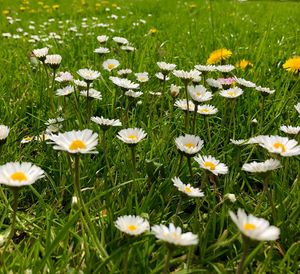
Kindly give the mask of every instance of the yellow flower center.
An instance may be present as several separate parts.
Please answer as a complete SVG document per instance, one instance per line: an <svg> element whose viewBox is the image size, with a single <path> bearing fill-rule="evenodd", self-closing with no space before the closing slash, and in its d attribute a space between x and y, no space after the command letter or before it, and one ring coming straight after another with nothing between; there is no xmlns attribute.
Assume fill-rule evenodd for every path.
<svg viewBox="0 0 300 274"><path fill-rule="evenodd" d="M214 163L207 161L209 162L205 162L204 165L204 166L209 168L211 170L215 170L216 166Z"/></svg>
<svg viewBox="0 0 300 274"><path fill-rule="evenodd" d="M113 64L108 64L108 69L110 69L110 70L114 68L116 66Z"/></svg>
<svg viewBox="0 0 300 274"><path fill-rule="evenodd" d="M233 91L226 93L230 96L234 96L235 94L235 92L231 92Z"/></svg>
<svg viewBox="0 0 300 274"><path fill-rule="evenodd" d="M198 96L201 96L201 92L196 92L197 97Z"/></svg>
<svg viewBox="0 0 300 274"><path fill-rule="evenodd" d="M256 226L255 225L250 223L246 223L244 226L244 228L246 231L255 230L256 228Z"/></svg>
<svg viewBox="0 0 300 274"><path fill-rule="evenodd" d="M175 232L172 233L173 238L178 239L179 237L179 235Z"/></svg>
<svg viewBox="0 0 300 274"><path fill-rule="evenodd" d="M129 231L134 231L138 228L134 225L130 225L127 227Z"/></svg>
<svg viewBox="0 0 300 274"><path fill-rule="evenodd" d="M137 136L133 134L132 135L128 135L128 139L135 140L137 140Z"/></svg>
<svg viewBox="0 0 300 274"><path fill-rule="evenodd" d="M146 79L146 77L140 77L140 81L145 81Z"/></svg>
<svg viewBox="0 0 300 274"><path fill-rule="evenodd" d="M75 140L70 144L69 148L70 150L85 149L86 147L85 143L80 140Z"/></svg>
<svg viewBox="0 0 300 274"><path fill-rule="evenodd" d="M285 146L281 143L277 143L279 142L275 143L273 144L275 145L273 145L275 149L279 149L280 148L282 153L284 153L286 150Z"/></svg>
<svg viewBox="0 0 300 274"><path fill-rule="evenodd" d="M210 109L204 108L199 111L207 113L210 111L208 110Z"/></svg>
<svg viewBox="0 0 300 274"><path fill-rule="evenodd" d="M184 145L185 147L189 148L193 148L196 146L192 143L188 143Z"/></svg>
<svg viewBox="0 0 300 274"><path fill-rule="evenodd" d="M184 192L189 193L191 193L192 192L191 188L190 188L186 186L185 188L184 186Z"/></svg>
<svg viewBox="0 0 300 274"><path fill-rule="evenodd" d="M24 181L28 181L28 179L24 172L20 171L18 171L16 172L12 174L11 174L10 178L15 181L20 181L18 182Z"/></svg>

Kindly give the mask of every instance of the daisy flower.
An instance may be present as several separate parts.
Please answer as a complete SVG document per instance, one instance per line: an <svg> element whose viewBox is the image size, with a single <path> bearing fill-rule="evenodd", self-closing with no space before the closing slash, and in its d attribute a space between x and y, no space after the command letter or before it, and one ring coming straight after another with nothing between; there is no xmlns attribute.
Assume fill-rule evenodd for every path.
<svg viewBox="0 0 300 274"><path fill-rule="evenodd" d="M218 111L218 109L212 105L206 104L204 105L198 105L197 113L204 115L212 115L217 113Z"/></svg>
<svg viewBox="0 0 300 274"><path fill-rule="evenodd" d="M56 78L55 77L55 81L62 83L62 82L66 82L73 81L73 77L71 73L66 71L67 72L59 72Z"/></svg>
<svg viewBox="0 0 300 274"><path fill-rule="evenodd" d="M264 241L277 240L279 237L280 231L277 227L273 226L270 226L269 222L266 220L262 218L258 218L252 215L253 214L247 215L243 209L238 209L237 215L231 211L229 211L229 214L232 220L243 234L247 237L256 240L260 241Z"/></svg>
<svg viewBox="0 0 300 274"><path fill-rule="evenodd" d="M217 81L223 86L221 87L226 86L226 87L229 86L227 87L233 86L236 82L234 78L232 77L228 77L230 78L218 78Z"/></svg>
<svg viewBox="0 0 300 274"><path fill-rule="evenodd" d="M5 125L0 125L0 141L1 141L5 140L8 136L10 131L10 128Z"/></svg>
<svg viewBox="0 0 300 274"><path fill-rule="evenodd" d="M151 227L151 230L157 239L164 241L170 244L181 246L185 246L196 245L198 244L198 236L190 232L184 233L182 233L182 229L179 227L175 227L173 223L171 223L168 227L162 224Z"/></svg>
<svg viewBox="0 0 300 274"><path fill-rule="evenodd" d="M235 66L228 64L230 65L222 65L216 66L216 70L223 73L227 73L230 72L235 69Z"/></svg>
<svg viewBox="0 0 300 274"><path fill-rule="evenodd" d="M98 91L92 88L91 89L90 88L88 92L87 90L82 90L80 93L81 97L82 96L88 97L87 96L94 99L101 100L102 100L102 96L101 92Z"/></svg>
<svg viewBox="0 0 300 274"><path fill-rule="evenodd" d="M100 48L96 48L94 51L94 53L96 53L100 55L102 54L106 54L110 52L110 50L108 48L104 47L98 47Z"/></svg>
<svg viewBox="0 0 300 274"><path fill-rule="evenodd" d="M101 73L100 72L85 68L86 69L80 69L77 71L78 75L82 77L86 82L93 82L91 81L95 80L100 77Z"/></svg>
<svg viewBox="0 0 300 274"><path fill-rule="evenodd" d="M96 117L91 117L91 120L95 123L99 125L103 130L107 130L108 128L113 127L122 126L122 124L119 119L113 120L115 119L107 119L102 116L100 117L94 116Z"/></svg>
<svg viewBox="0 0 300 274"><path fill-rule="evenodd" d="M231 201L229 202L235 203L237 199L236 198L235 194L229 193L228 193L224 195L224 200L227 199Z"/></svg>
<svg viewBox="0 0 300 274"><path fill-rule="evenodd" d="M119 139L123 142L129 144L133 145L136 144L145 138L147 135L144 131L143 129L135 128L127 128L129 129L124 129L119 131L117 137Z"/></svg>
<svg viewBox="0 0 300 274"><path fill-rule="evenodd" d="M231 51L225 48L221 48L214 51L210 54L208 59L207 62L208 65L215 64L221 62L221 61L229 59L231 57L232 53Z"/></svg>
<svg viewBox="0 0 300 274"><path fill-rule="evenodd" d="M260 87L262 86L258 86L254 88L256 89L256 90L260 92L262 92L263 95L273 94L275 91L276 90L271 90L270 88Z"/></svg>
<svg viewBox="0 0 300 274"><path fill-rule="evenodd" d="M280 161L272 159L269 159L263 162L259 162L253 161L255 162L245 164L242 166L242 170L249 172L256 173L268 172L269 171L275 170L281 167Z"/></svg>
<svg viewBox="0 0 300 274"><path fill-rule="evenodd" d="M115 59L109 59L105 61L104 61L102 65L104 69L110 72L111 71L116 68L120 65L119 61Z"/></svg>
<svg viewBox="0 0 300 274"><path fill-rule="evenodd" d="M174 64L163 62L157 62L157 64L163 75L165 75L169 73L169 72L174 70L176 68L176 64Z"/></svg>
<svg viewBox="0 0 300 274"><path fill-rule="evenodd" d="M145 82L149 81L149 77L148 72L143 72L139 73L135 73L135 75L137 79L137 81L142 83Z"/></svg>
<svg viewBox="0 0 300 274"><path fill-rule="evenodd" d="M198 136L187 134L183 135L185 136L181 136L175 139L175 143L178 150L182 152L187 156L192 156L199 152L202 149L204 141Z"/></svg>
<svg viewBox="0 0 300 274"><path fill-rule="evenodd" d="M89 129L83 129L85 130L75 131L76 130L66 132L64 133L58 133L58 135L50 135L50 139L54 145L53 149L57 150L61 150L66 151L73 154L76 153L81 153L85 154L92 153L97 154L96 147L98 143L98 134Z"/></svg>
<svg viewBox="0 0 300 274"><path fill-rule="evenodd" d="M292 73L297 74L300 72L300 56L295 56L289 59L283 64L283 68L288 71Z"/></svg>
<svg viewBox="0 0 300 274"><path fill-rule="evenodd" d="M139 84L131 82L130 80L122 78L110 76L109 79L116 85L123 89L135 89L139 88Z"/></svg>
<svg viewBox="0 0 300 274"><path fill-rule="evenodd" d="M248 142L244 139L234 140L236 139L230 139L230 142L235 145L239 145L237 146L244 144L246 144Z"/></svg>
<svg viewBox="0 0 300 274"><path fill-rule="evenodd" d="M21 144L25 144L30 142L34 140L34 137L32 136L28 136L24 137L21 141Z"/></svg>
<svg viewBox="0 0 300 274"><path fill-rule="evenodd" d="M26 185L30 185L34 183L39 179L44 177L44 171L40 168L32 164L33 163L25 162L20 163L18 162L9 162L4 165L0 166L0 184L3 184L12 187L21 187Z"/></svg>
<svg viewBox="0 0 300 274"><path fill-rule="evenodd" d="M56 95L59 96L67 96L73 93L74 91L74 87L70 85L68 86L67 86L61 89L59 89L56 91Z"/></svg>
<svg viewBox="0 0 300 274"><path fill-rule="evenodd" d="M99 35L101 36L97 36L97 39L99 43L106 43L108 41L109 37L106 35Z"/></svg>
<svg viewBox="0 0 300 274"><path fill-rule="evenodd" d="M208 101L212 99L212 93L207 91L205 87L201 85L196 85L198 86L188 86L188 91L190 95L191 96L194 103L198 103Z"/></svg>
<svg viewBox="0 0 300 274"><path fill-rule="evenodd" d="M127 234L134 236L139 235L145 232L150 230L150 226L148 221L138 216L128 215L130 216L121 216L116 220L115 225L119 230Z"/></svg>
<svg viewBox="0 0 300 274"><path fill-rule="evenodd" d="M189 110L190 111L194 111L195 107L195 105L190 99L188 102L188 107L187 104L186 99L179 99L181 100L176 100L174 104L174 106L175 106L185 111L187 111L188 108Z"/></svg>
<svg viewBox="0 0 300 274"><path fill-rule="evenodd" d="M236 88L225 89L227 90L221 90L219 93L222 97L229 98L233 99L238 97L242 95L244 91L238 87L234 87Z"/></svg>
<svg viewBox="0 0 300 274"><path fill-rule="evenodd" d="M173 73L173 75L180 79L184 82L187 83L191 81L195 78L199 76L200 74L201 73L197 70L186 71L182 70L174 70Z"/></svg>
<svg viewBox="0 0 300 274"><path fill-rule="evenodd" d="M228 167L215 158L209 155L210 156L203 156L199 155L199 156L194 158L196 163L197 161L201 168L208 170L217 176L220 174L227 174L228 172Z"/></svg>
<svg viewBox="0 0 300 274"><path fill-rule="evenodd" d="M55 69L59 68L62 58L61 55L55 54L53 55L47 55L45 60L45 64L48 64L51 68L55 70Z"/></svg>
<svg viewBox="0 0 300 274"><path fill-rule="evenodd" d="M86 89L87 87L87 83L84 81L78 80L74 80L74 84L80 89ZM90 87L92 87L92 83L91 82Z"/></svg>
<svg viewBox="0 0 300 274"><path fill-rule="evenodd" d="M128 45L123 46L119 47L121 48L121 50L129 52L132 52L136 50L136 48L132 46Z"/></svg>
<svg viewBox="0 0 300 274"><path fill-rule="evenodd" d="M199 71L204 73L216 71L216 66L214 65L195 65L195 69L199 70Z"/></svg>
<svg viewBox="0 0 300 274"><path fill-rule="evenodd" d="M300 113L300 102L295 105L294 106L294 107L298 113L299 115Z"/></svg>
<svg viewBox="0 0 300 274"><path fill-rule="evenodd" d="M216 81L218 80L212 78L208 78L206 81L207 84L211 87L218 89L222 89L222 86L219 81Z"/></svg>
<svg viewBox="0 0 300 274"><path fill-rule="evenodd" d="M62 127L61 123L65 120L61 117L57 117L59 118L49 119L45 122L45 124L47 127L46 132L50 133L54 133L59 131Z"/></svg>
<svg viewBox="0 0 300 274"><path fill-rule="evenodd" d="M113 39L112 37L113 41L117 43L117 44L124 45L128 44L129 42L126 38L120 37L113 37Z"/></svg>
<svg viewBox="0 0 300 274"><path fill-rule="evenodd" d="M251 88L255 88L256 86L256 84L250 81L248 81L242 78L234 77L235 82L241 86Z"/></svg>
<svg viewBox="0 0 300 274"><path fill-rule="evenodd" d="M235 64L235 67L240 69L245 70L245 69L253 67L253 65L250 61L243 59L239 61Z"/></svg>
<svg viewBox="0 0 300 274"><path fill-rule="evenodd" d="M170 78L162 73L163 72L159 72L154 75L160 80L163 81L168 81Z"/></svg>
<svg viewBox="0 0 300 274"><path fill-rule="evenodd" d="M182 87L172 84L171 83L170 90L171 95L173 98L177 97L180 91L180 90Z"/></svg>
<svg viewBox="0 0 300 274"><path fill-rule="evenodd" d="M125 92L125 95L133 98L137 98L143 95L143 92L136 92L132 90L129 90Z"/></svg>
<svg viewBox="0 0 300 274"><path fill-rule="evenodd" d="M300 127L299 126L295 127L291 126L286 126L284 125L280 127L280 130L288 134L295 135L299 134L300 130Z"/></svg>
<svg viewBox="0 0 300 274"><path fill-rule="evenodd" d="M177 177L173 177L172 180L174 184L173 185L180 191L184 193L189 196L194 197L203 197L204 195L204 193L198 188L194 188L189 184L185 184Z"/></svg>
<svg viewBox="0 0 300 274"><path fill-rule="evenodd" d="M40 60L42 62L44 62L48 53L49 49L48 47L43 47L45 48L38 49L34 49L33 52L34 56Z"/></svg>
<svg viewBox="0 0 300 274"><path fill-rule="evenodd" d="M132 70L130 69L124 69L120 70L116 73L120 76L127 77L127 75L128 75L132 73Z"/></svg>
<svg viewBox="0 0 300 274"><path fill-rule="evenodd" d="M285 157L294 156L300 155L300 146L299 146L297 141L293 139L289 140L287 137L275 136L259 136L256 140L258 144L262 147L266 149L271 153L275 153Z"/></svg>

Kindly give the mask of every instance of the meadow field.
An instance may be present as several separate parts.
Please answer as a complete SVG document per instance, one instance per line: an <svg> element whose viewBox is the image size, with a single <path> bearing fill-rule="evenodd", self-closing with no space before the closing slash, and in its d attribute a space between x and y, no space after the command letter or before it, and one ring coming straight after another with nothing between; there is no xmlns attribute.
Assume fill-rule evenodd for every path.
<svg viewBox="0 0 300 274"><path fill-rule="evenodd" d="M0 5L1 50L0 61L0 273L152 273L299 273L300 269L300 55L300 1L162 0L75 0L63 1L1 0Z"/></svg>

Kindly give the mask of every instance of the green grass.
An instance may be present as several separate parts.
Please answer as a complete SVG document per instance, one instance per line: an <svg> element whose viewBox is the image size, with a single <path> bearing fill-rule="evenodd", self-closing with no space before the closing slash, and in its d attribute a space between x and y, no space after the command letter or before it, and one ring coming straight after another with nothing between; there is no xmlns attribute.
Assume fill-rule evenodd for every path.
<svg viewBox="0 0 300 274"><path fill-rule="evenodd" d="M0 65L0 123L9 126L11 130L6 143L1 145L0 163L29 160L46 171L46 178L21 190L15 236L6 249L0 248L0 273L24 273L27 268L35 273L123 273L128 259L128 273L162 273L167 248L149 233L136 237L127 237L115 228L114 221L121 215L139 215L149 220L151 225L172 222L186 231L191 231L199 236L199 245L192 247L175 247L170 269L178 273L233 273L240 262L242 237L227 213L242 208L249 214L264 218L281 229L280 239L274 242L252 243L247 262L248 273L298 273L300 250L299 197L299 157L281 158L282 168L272 173L270 180L276 212L276 221L272 218L270 205L262 190L262 178L240 170L244 162L267 160L270 155L263 148L248 146L235 147L228 138L245 139L261 134L285 136L279 129L282 124L299 126L299 118L294 106L299 101L299 79L283 70L282 65L289 57L300 54L299 31L300 3L268 1L212 1L138 0L114 1L122 8L118 11L109 0L96 7L96 1L73 1L61 2L58 11L50 11L33 1L24 12L20 11L21 1L0 1L0 10L10 10L9 16L23 20L10 25L3 15L0 20L1 33L9 32L15 34L19 26L30 34L19 39L1 38ZM65 118L62 131L85 128L85 100L81 99L79 109L75 107L72 96L66 112L51 111L49 104L49 84L41 65L32 66L29 61L31 50L51 45L50 53L60 54L63 58L59 71L69 71L78 79L76 71L81 68L90 67L101 72L104 79L94 82L94 88L102 92L103 100L93 103L92 115L112 118L112 93L118 94L116 118L124 119L124 112L121 108L121 94L108 78L109 73L103 70L102 62L108 58L119 59L122 68L130 67L134 72L149 71L150 81L142 85L141 105L135 100L131 105L128 124L122 127L138 127L147 131L147 138L137 145L137 174L133 170L129 148L115 137L119 129L112 128L106 133L108 159L111 174L109 174L105 158L100 128L92 122L89 127L99 134L98 155L83 155L80 160L82 195L88 209L92 227L83 226L76 206L71 213L71 202L74 191L73 178L66 152L57 152L49 143L33 141L27 144L19 144L23 137L41 134L46 128L44 121L60 116ZM179 175L183 182L199 187L206 176L196 162L191 160L195 179L191 180L186 159L178 172L180 157L174 142L175 138L185 133L183 112L169 107L172 101L168 92L171 83L182 85L173 75L167 83L166 94L161 97L150 95L149 91L161 91L161 84L154 75L159 70L155 62L164 60L176 64L178 69L190 70L197 64L205 64L210 52L223 46L234 52L228 62L233 64L242 59L249 59L255 66L247 71L236 71L235 75L276 90L275 94L268 96L265 102L265 121L256 125L251 122L255 117L260 123L262 98L259 93L249 89L238 99L234 115L236 126L229 126L230 104L223 98L216 95L211 102L220 111L209 119L213 139L209 141L203 117L197 116L197 133L204 141L203 155L210 154L229 166L229 173L218 177L217 185L222 198L227 193L234 193L238 200L234 203L225 200L220 204L211 186L203 188L205 195L197 206L196 199L181 196L170 179ZM112 52L101 58L92 51L99 46L96 37L103 34L126 37L137 49L134 53L121 52L110 39L107 45ZM3 234L10 227L12 212L12 194L4 185L0 190L0 228ZM60 34L62 43L52 38L46 42L28 43L29 36L36 34L47 37L51 31ZM92 28L93 17L97 17L96 23L109 23L114 32L102 27ZM99 244L105 247L108 257L105 261L99 254ZM88 28L81 28L82 18L87 18ZM55 18L55 22L39 27L50 18ZM75 26L82 37L67 29ZM36 22L34 31L28 28L31 20ZM55 98L56 110L64 101ZM106 18L112 14L117 14L118 20ZM149 34L150 28L157 28L157 33ZM182 198L178 215L175 209ZM55 1L43 1L51 7ZM185 98L182 90L179 97ZM144 25L140 19L147 20ZM195 3L198 7L190 8Z"/></svg>

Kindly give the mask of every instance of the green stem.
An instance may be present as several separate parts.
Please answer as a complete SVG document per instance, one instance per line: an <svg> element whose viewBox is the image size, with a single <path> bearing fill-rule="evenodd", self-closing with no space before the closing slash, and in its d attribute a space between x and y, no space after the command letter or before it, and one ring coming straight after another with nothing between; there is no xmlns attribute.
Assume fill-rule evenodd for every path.
<svg viewBox="0 0 300 274"><path fill-rule="evenodd" d="M177 174L178 177L180 175L180 171L183 159L183 154L180 154L180 158L177 171L175 174Z"/></svg>
<svg viewBox="0 0 300 274"><path fill-rule="evenodd" d="M248 237L242 236L243 238L243 254L240 262L236 271L236 274L242 274L243 272L244 264L247 257L250 241Z"/></svg>
<svg viewBox="0 0 300 274"><path fill-rule="evenodd" d="M55 83L56 70L54 68L53 70L53 74L51 87L50 92L50 106L53 113L55 111L54 102L54 98L55 86L54 82Z"/></svg>
<svg viewBox="0 0 300 274"><path fill-rule="evenodd" d="M89 96L90 83L91 82L87 81L87 87L86 102L86 123L88 126L90 122L91 112L90 107L91 109L91 104L90 106L91 102Z"/></svg>
<svg viewBox="0 0 300 274"><path fill-rule="evenodd" d="M211 134L209 122L209 116L207 115L204 116L205 125L208 136L208 139L210 143L211 141Z"/></svg>
<svg viewBox="0 0 300 274"><path fill-rule="evenodd" d="M105 160L108 171L112 185L114 185L114 181L110 166L108 158L107 148L106 141L106 130L103 130L103 136L102 143L103 147L104 155Z"/></svg>
<svg viewBox="0 0 300 274"><path fill-rule="evenodd" d="M269 188L269 174L267 174L264 179L263 182L263 189L264 193L266 193L269 203L271 207L273 222L276 223L276 212L274 203L272 195L272 190L273 189Z"/></svg>
<svg viewBox="0 0 300 274"><path fill-rule="evenodd" d="M169 273L169 267L170 261L172 254L172 250L169 246L168 249L168 251L166 256L165 259L165 264L163 272L163 274Z"/></svg>
<svg viewBox="0 0 300 274"><path fill-rule="evenodd" d="M184 84L185 88L185 92L186 100L187 107L185 119L185 127L186 131L188 131L189 119L189 107L188 92L188 87L187 89L188 84L186 81Z"/></svg>
<svg viewBox="0 0 300 274"><path fill-rule="evenodd" d="M136 160L135 149L136 145L131 145L133 146L130 146L131 151L131 155L133 167L134 176L135 178L137 173L136 166Z"/></svg>
<svg viewBox="0 0 300 274"><path fill-rule="evenodd" d="M196 117L198 108L198 104L195 103L194 113L193 118L192 131L194 135L196 131Z"/></svg>
<svg viewBox="0 0 300 274"><path fill-rule="evenodd" d="M192 181L194 178L192 167L191 162L191 157L187 157L187 160L190 174L191 178Z"/></svg>

